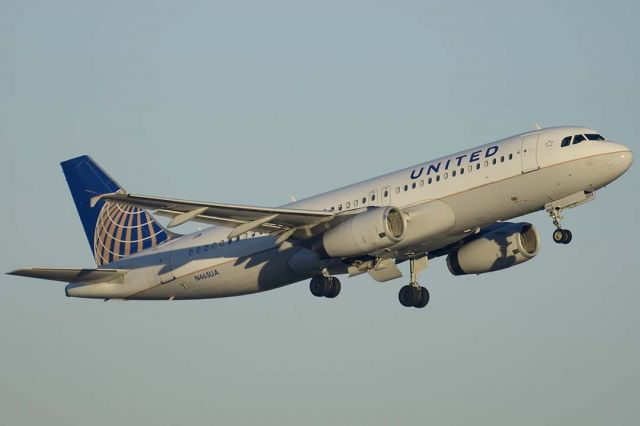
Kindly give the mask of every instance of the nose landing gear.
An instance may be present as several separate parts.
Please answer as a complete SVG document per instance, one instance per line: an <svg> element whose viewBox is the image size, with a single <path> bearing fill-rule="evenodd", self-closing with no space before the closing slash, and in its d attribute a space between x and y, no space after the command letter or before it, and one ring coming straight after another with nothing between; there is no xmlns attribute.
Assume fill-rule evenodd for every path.
<svg viewBox="0 0 640 426"><path fill-rule="evenodd" d="M572 233L570 230L558 228L553 233L553 238L554 242L561 244L567 244L571 242L572 238Z"/></svg>
<svg viewBox="0 0 640 426"><path fill-rule="evenodd" d="M562 210L573 208L593 200L595 199L595 192L589 192L581 191L576 193L552 202L545 205L545 209L552 219L557 229L553 232L553 241L560 244L568 244L572 239L572 235L571 231L561 228L560 222L562 218L561 214Z"/></svg>
<svg viewBox="0 0 640 426"><path fill-rule="evenodd" d="M569 230L561 228L560 221L563 219L560 213L562 209L557 207L551 206L547 206L546 210L552 218L553 222L557 229L553 232L552 236L555 243L562 244L569 244L572 239L572 232Z"/></svg>

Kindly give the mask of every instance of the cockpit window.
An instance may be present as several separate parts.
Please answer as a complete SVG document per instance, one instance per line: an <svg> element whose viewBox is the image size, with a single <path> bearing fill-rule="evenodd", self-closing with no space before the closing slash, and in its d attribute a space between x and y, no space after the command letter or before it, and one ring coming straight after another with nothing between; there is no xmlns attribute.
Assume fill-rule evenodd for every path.
<svg viewBox="0 0 640 426"><path fill-rule="evenodd" d="M564 138L561 143L561 147L565 147L571 144L571 142L572 136L568 136Z"/></svg>
<svg viewBox="0 0 640 426"><path fill-rule="evenodd" d="M585 135L575 135L573 140L573 144L577 144L587 139L583 136Z"/></svg>
<svg viewBox="0 0 640 426"><path fill-rule="evenodd" d="M587 134L585 135L588 140L597 141L604 141L605 139L602 135L598 134Z"/></svg>

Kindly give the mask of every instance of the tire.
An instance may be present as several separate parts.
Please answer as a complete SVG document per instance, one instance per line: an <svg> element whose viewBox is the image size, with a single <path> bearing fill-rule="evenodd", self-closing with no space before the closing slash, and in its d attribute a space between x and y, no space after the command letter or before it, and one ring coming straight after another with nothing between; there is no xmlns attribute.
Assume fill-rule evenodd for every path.
<svg viewBox="0 0 640 426"><path fill-rule="evenodd" d="M418 301L414 306L417 308L424 308L428 304L430 299L430 295L426 287L420 287L420 295Z"/></svg>
<svg viewBox="0 0 640 426"><path fill-rule="evenodd" d="M338 296L341 290L341 284L337 277L331 277L331 285L330 285L328 290L325 294L325 297L330 298L334 298Z"/></svg>
<svg viewBox="0 0 640 426"><path fill-rule="evenodd" d="M414 307L419 300L419 294L416 288L410 285L404 285L400 290L398 297L401 304L406 307Z"/></svg>
<svg viewBox="0 0 640 426"><path fill-rule="evenodd" d="M310 284L310 290L313 295L317 297L321 297L324 296L325 292L326 282L325 278L322 276L315 276L311 279Z"/></svg>
<svg viewBox="0 0 640 426"><path fill-rule="evenodd" d="M569 244L572 240L572 232L569 230L563 230L563 238L562 243L565 244Z"/></svg>
<svg viewBox="0 0 640 426"><path fill-rule="evenodd" d="M555 243L563 243L563 242L565 238L565 230L558 228L553 233L553 239Z"/></svg>

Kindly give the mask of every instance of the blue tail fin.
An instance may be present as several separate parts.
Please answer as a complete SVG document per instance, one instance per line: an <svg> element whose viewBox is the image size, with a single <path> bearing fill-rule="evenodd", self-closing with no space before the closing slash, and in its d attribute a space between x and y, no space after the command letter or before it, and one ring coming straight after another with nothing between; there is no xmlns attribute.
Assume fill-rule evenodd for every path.
<svg viewBox="0 0 640 426"><path fill-rule="evenodd" d="M171 238L171 234L163 227L145 210L138 208L100 200L92 207L91 202L92 197L103 194L115 192L122 189L103 169L88 156L80 156L61 163L62 168L83 226L84 230L98 266L104 265L148 248L154 247L162 242Z"/></svg>

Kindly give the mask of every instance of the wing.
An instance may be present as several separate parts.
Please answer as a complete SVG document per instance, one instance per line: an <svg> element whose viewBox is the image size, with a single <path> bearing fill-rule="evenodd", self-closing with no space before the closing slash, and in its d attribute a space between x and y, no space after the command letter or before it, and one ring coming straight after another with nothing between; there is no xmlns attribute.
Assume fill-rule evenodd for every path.
<svg viewBox="0 0 640 426"><path fill-rule="evenodd" d="M174 218L167 227L173 227L189 221L195 221L235 228L229 233L228 238L233 238L247 232L254 231L281 235L278 239L280 243L294 235L298 237L307 238L315 235L314 228L323 223L329 222L342 215L337 215L333 212L324 210L311 210L263 207L201 202L130 194L120 191L115 193L99 195L93 198L91 203L95 203L100 199L152 210L157 214Z"/></svg>
<svg viewBox="0 0 640 426"><path fill-rule="evenodd" d="M122 281L123 277L128 271L120 269L87 269L65 268L26 268L22 269L18 269L8 273L8 275L12 275L72 283L85 284L92 284L102 282L117 282Z"/></svg>

